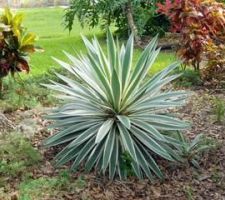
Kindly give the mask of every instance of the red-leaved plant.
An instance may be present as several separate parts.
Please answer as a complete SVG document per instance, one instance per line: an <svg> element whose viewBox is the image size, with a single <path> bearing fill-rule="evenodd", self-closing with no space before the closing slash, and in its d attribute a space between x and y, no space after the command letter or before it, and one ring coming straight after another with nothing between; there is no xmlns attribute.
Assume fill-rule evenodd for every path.
<svg viewBox="0 0 225 200"><path fill-rule="evenodd" d="M5 8L4 12L0 16L0 93L2 89L2 79L9 74L13 75L18 72L24 71L28 73L30 71L30 67L28 61L29 55L34 52L42 50L42 49L34 45L37 37L35 33L27 32L26 30L22 25L23 18L23 14L17 13L19 14L13 14L9 8Z"/></svg>
<svg viewBox="0 0 225 200"><path fill-rule="evenodd" d="M225 5L214 0L166 0L165 4L158 4L158 12L163 14L167 16L171 23L171 31L180 33L180 46L178 51L178 55L183 59L185 65L192 65L195 70L200 70L200 62L204 68L202 73L203 77L209 79L214 78L215 72L222 71L225 73L225 29ZM215 69L214 73L211 72Z"/></svg>

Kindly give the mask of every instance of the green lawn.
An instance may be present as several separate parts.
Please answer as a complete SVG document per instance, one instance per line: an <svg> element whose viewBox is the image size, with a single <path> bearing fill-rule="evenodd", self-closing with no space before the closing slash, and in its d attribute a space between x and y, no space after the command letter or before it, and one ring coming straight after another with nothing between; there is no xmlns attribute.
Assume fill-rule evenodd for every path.
<svg viewBox="0 0 225 200"><path fill-rule="evenodd" d="M51 57L64 58L63 50L70 52L76 50L80 51L80 50L84 49L81 39L80 34L86 35L91 34L95 34L99 36L101 34L100 29L94 29L90 30L87 28L82 29L78 22L75 22L74 29L69 35L68 30L65 30L63 24L63 20L62 18L64 14L64 10L61 8L36 8L32 9L23 9L19 11L25 13L25 21L24 25L29 29L27 30L34 32L39 36L39 40L37 42L38 45L44 48L45 52L41 53L37 53L33 54L31 58L32 70L32 75L39 75L45 73L47 70L55 65L55 63Z"/></svg>
<svg viewBox="0 0 225 200"><path fill-rule="evenodd" d="M22 9L17 12L23 12L25 15L25 21L24 25L28 28L28 30L36 33L39 37L37 44L41 46L46 50L42 53L36 53L31 56L31 62L32 68L31 73L29 77L35 75L41 75L46 72L51 68L57 66L51 57L56 57L62 59L66 59L62 51L64 50L73 53L76 51L85 51L85 49L81 39L80 34L90 37L95 35L100 39L104 49L105 44L104 33L98 28L91 29L87 27L83 28L79 25L78 21L75 21L73 29L71 33L64 29L63 22L64 9L60 8L35 8L33 9ZM152 70L153 73L163 68L173 61L175 57L173 53L160 53L160 55ZM140 54L141 50L135 50L134 61L136 61L139 54Z"/></svg>

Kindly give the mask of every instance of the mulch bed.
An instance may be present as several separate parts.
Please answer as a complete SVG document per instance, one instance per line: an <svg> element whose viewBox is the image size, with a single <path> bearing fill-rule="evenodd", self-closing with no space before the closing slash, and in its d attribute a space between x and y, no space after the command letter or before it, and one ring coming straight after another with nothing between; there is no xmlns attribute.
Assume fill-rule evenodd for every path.
<svg viewBox="0 0 225 200"><path fill-rule="evenodd" d="M74 180L81 175L83 176L87 184L85 188L71 192L60 192L59 196L51 199L72 199L76 200L81 199L106 200L115 200L119 199L130 200L149 200L154 199L161 200L183 200L187 199L210 200L225 200L225 124L219 124L215 122L213 112L212 105L213 103L212 96L218 96L225 100L225 93L224 91L217 93L211 90L198 90L193 92L193 94L188 104L177 112L181 118L192 122L192 128L185 133L190 139L194 138L197 134L202 133L209 137L218 140L218 148L212 150L203 156L200 162L201 169L197 169L191 166L175 166L173 164L163 161L159 161L165 175L165 179L162 183L157 179L153 184L146 179L144 180L138 180L132 177L125 181L116 180L110 181L107 179L94 173L88 174L83 174L81 171L74 174ZM44 157L44 161L42 167L33 171L33 178L36 178L44 176L51 177L59 173L59 169L53 168L51 161L60 148L42 149L41 144L42 140L52 134L46 130L48 122L42 119L43 113L35 113L34 117L38 119L43 125L43 129L38 132L32 140L32 142L40 151ZM16 116L15 112L12 116Z"/></svg>

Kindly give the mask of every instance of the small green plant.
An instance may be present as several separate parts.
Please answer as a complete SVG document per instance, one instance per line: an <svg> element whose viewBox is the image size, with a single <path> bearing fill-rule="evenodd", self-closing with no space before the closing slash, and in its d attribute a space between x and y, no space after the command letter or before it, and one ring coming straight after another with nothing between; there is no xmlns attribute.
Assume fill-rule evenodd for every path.
<svg viewBox="0 0 225 200"><path fill-rule="evenodd" d="M197 135L192 141L191 141L184 137L182 133L178 132L177 133L177 138L179 142L177 145L178 145L178 150L180 151L180 155L193 165L194 167L199 168L200 168L198 161L200 160L200 157L198 156L202 155L202 153L213 148L215 148L215 142L211 139L207 138L202 134Z"/></svg>
<svg viewBox="0 0 225 200"><path fill-rule="evenodd" d="M39 164L42 158L39 152L35 149L33 147L29 141L17 133L13 133L9 134L5 134L0 136L0 159L1 157L0 164L0 176L6 177L10 177L12 178L21 176L25 172L27 173L28 169L33 166Z"/></svg>
<svg viewBox="0 0 225 200"><path fill-rule="evenodd" d="M213 104L213 111L216 116L216 122L221 123L222 123L222 122L225 118L225 103L224 99L223 99L216 97L215 99L214 97Z"/></svg>
<svg viewBox="0 0 225 200"><path fill-rule="evenodd" d="M222 169L215 167L211 173L211 177L212 181L216 183L218 187L222 188L223 190L225 186L224 179L225 175L224 174L224 170L221 168Z"/></svg>
<svg viewBox="0 0 225 200"><path fill-rule="evenodd" d="M133 50L133 36L130 37L126 45L119 46L115 41L110 30L107 35L107 43L108 55L105 54L96 38L90 42L87 38L83 38L88 54L79 56L78 58L66 53L72 64L55 59L59 64L70 72L75 77L72 79L57 73L57 76L65 82L63 84L52 81L52 84L43 84L51 89L58 91L63 94L58 97L66 100L65 105L60 108L47 117L55 122L51 127L60 130L55 134L44 141L44 145L48 147L55 146L61 144L68 144L64 148L55 158L57 167L73 160L72 169L73 171L77 170L81 164L85 166L86 172L95 168L104 174L108 174L111 179L118 175L121 179L126 178L127 173L124 173L124 154L129 154L129 160L132 170L137 177L142 178L146 176L153 181L153 174L163 180L163 175L154 158L157 155L169 161L181 161L180 157L174 150L173 138L169 135L164 135L161 131L183 130L189 127L189 124L174 117L169 116L167 112L162 112L168 108L182 106L185 104L188 93L184 91L170 91L162 90L163 86L180 76L179 74L171 75L171 72L178 67L180 63L174 63L148 80L147 75L156 58L160 51L157 47L157 37L154 38L142 53L135 66L132 66Z"/></svg>
<svg viewBox="0 0 225 200"><path fill-rule="evenodd" d="M175 73L179 74L182 73L182 77L181 75L175 82L175 85L185 87L199 86L202 85L202 81L200 77L200 73L197 71L193 71L195 70L189 69L190 68L184 69L179 68L175 70Z"/></svg>
<svg viewBox="0 0 225 200"><path fill-rule="evenodd" d="M123 173L127 174L123 176L127 177L125 176L131 176L135 175L133 170L132 167L132 158L128 152L124 152L122 156L122 159L120 160L122 168L122 173Z"/></svg>
<svg viewBox="0 0 225 200"><path fill-rule="evenodd" d="M57 194L56 188L55 188L57 184L57 178L47 178L41 177L41 178L34 180L27 180L21 183L19 189L20 195L20 199L25 200L39 199L43 199L56 198Z"/></svg>
<svg viewBox="0 0 225 200"><path fill-rule="evenodd" d="M187 200L194 200L194 192L192 186L184 186L183 192L184 191L187 198Z"/></svg>

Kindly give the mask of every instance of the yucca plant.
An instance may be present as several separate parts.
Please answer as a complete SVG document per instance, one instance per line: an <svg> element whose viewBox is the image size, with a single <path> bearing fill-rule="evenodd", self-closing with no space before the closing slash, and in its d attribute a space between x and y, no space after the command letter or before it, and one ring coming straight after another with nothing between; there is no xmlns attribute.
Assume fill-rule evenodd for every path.
<svg viewBox="0 0 225 200"><path fill-rule="evenodd" d="M55 111L47 117L55 122L51 127L59 130L56 134L48 138L44 143L48 147L55 146L61 144L66 144L65 148L55 156L56 166L62 165L72 160L72 170L76 170L82 165L88 172L94 168L104 174L108 174L111 179L118 175L121 179L127 177L127 170L123 167L126 164L124 158L129 156L129 161L133 172L140 178L147 176L151 181L154 174L163 179L163 175L155 161L156 156L172 161L182 161L176 150L179 145L177 140L161 132L166 131L179 131L187 128L189 124L171 116L165 110L169 108L173 108L184 104L188 94L183 91L162 91L162 87L178 77L179 75L169 75L180 63L175 63L155 75L150 80L146 77L160 50L157 47L157 37L155 37L145 49L141 55L135 66L132 66L133 46L133 35L131 35L126 45L119 46L118 42L115 42L110 31L107 32L107 43L108 55L105 54L96 38L90 41L83 37L84 42L88 51L87 55L79 55L77 58L65 52L72 63L69 64L57 59L55 59L60 65L71 73L75 77L72 79L58 74L56 75L66 83L62 84L53 81L45 86L62 93L58 97L68 101L65 105Z"/></svg>

